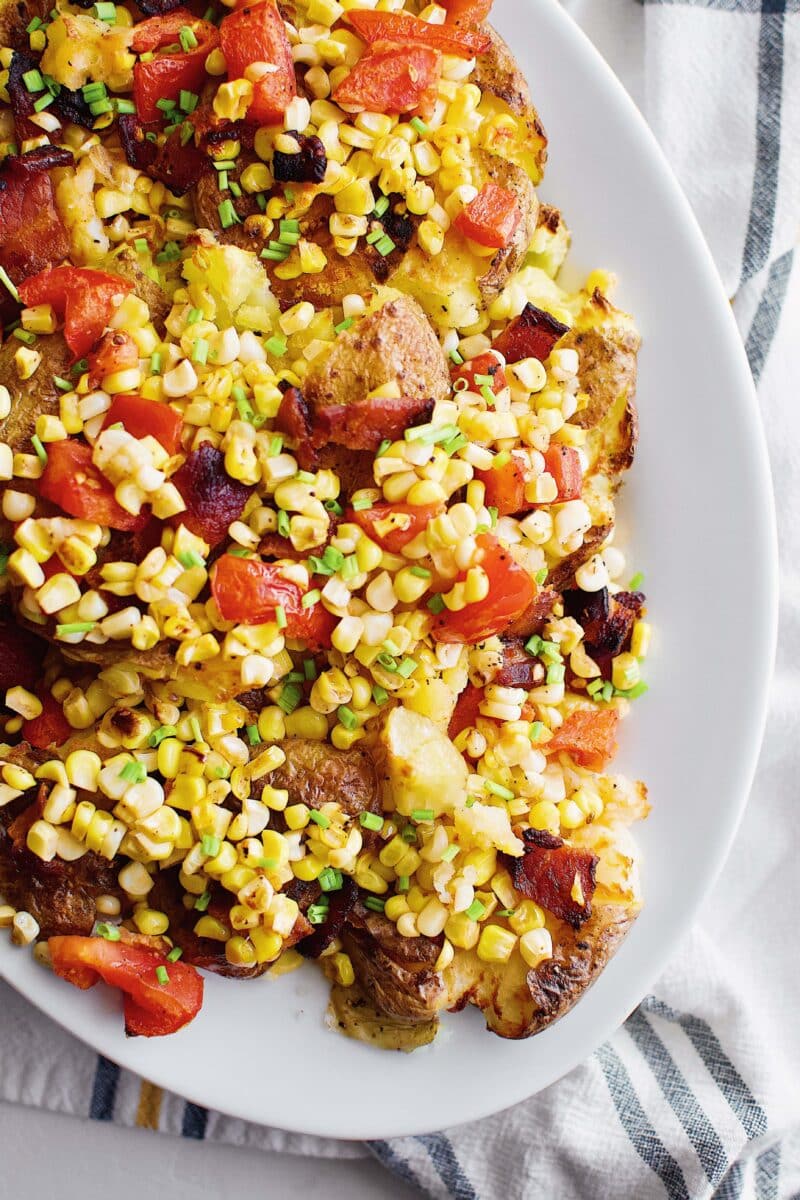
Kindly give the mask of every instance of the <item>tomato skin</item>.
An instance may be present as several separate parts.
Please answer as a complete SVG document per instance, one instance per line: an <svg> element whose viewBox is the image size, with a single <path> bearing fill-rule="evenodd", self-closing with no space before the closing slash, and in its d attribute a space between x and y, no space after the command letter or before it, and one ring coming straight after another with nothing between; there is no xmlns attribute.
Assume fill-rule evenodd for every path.
<svg viewBox="0 0 800 1200"><path fill-rule="evenodd" d="M451 375L453 382L459 379L466 379L469 390L477 392L481 391L481 385L476 382L476 376L491 376L491 389L496 396L507 386L507 380L503 366L498 356L489 350L466 362L453 368Z"/></svg>
<svg viewBox="0 0 800 1200"><path fill-rule="evenodd" d="M488 34L455 29L431 23L404 12L393 13L371 10L353 10L346 14L347 23L351 25L361 39L371 46L378 41L387 41L396 43L407 42L412 45L424 45L437 50L466 58L470 58L487 50L491 40Z"/></svg>
<svg viewBox="0 0 800 1200"><path fill-rule="evenodd" d="M170 455L177 454L181 447L180 437L183 423L182 416L167 403L151 400L136 394L118 394L114 398L103 422L103 429L120 422L127 432L138 439L149 435L155 438Z"/></svg>
<svg viewBox="0 0 800 1200"><path fill-rule="evenodd" d="M201 1009L203 997L203 979L194 967L182 961L169 962L162 953L146 946L110 941L103 938L68 935L50 937L48 941L53 969L56 974L79 988L88 989L97 982L98 977L111 986L121 989L125 994L125 1024L127 1033L143 1036L162 1036L176 1032L191 1021ZM160 966L167 970L168 982L162 985L155 973Z"/></svg>
<svg viewBox="0 0 800 1200"><path fill-rule="evenodd" d="M483 533L478 539L478 546L484 552L481 564L489 579L489 593L485 600L467 605L463 610L452 612L445 608L435 619L432 635L438 642L477 643L503 631L528 607L535 594L535 584L525 569L519 565L493 535ZM464 572L459 578L466 577Z"/></svg>
<svg viewBox="0 0 800 1200"><path fill-rule="evenodd" d="M106 377L120 371L137 367L139 359L139 352L138 348L130 335L120 330L115 330L104 334L96 348L88 355L89 369L89 382L91 387L98 388Z"/></svg>
<svg viewBox="0 0 800 1200"><path fill-rule="evenodd" d="M541 746L545 753L566 752L579 765L594 771L602 771L617 751L616 731L620 715L615 708L576 708L556 731L550 741Z"/></svg>
<svg viewBox="0 0 800 1200"><path fill-rule="evenodd" d="M407 46L380 42L367 54L362 57L334 91L332 99L349 110L399 114L412 111L426 104L437 85L441 70L441 55L439 51L422 46Z"/></svg>
<svg viewBox="0 0 800 1200"><path fill-rule="evenodd" d="M447 13L447 22L451 23L471 25L478 24L488 17L493 5L493 0L440 0Z"/></svg>
<svg viewBox="0 0 800 1200"><path fill-rule="evenodd" d="M557 502L579 499L581 495L583 478L580 457L576 449L559 444L551 444L544 456L546 471L552 475L558 488Z"/></svg>
<svg viewBox="0 0 800 1200"><path fill-rule="evenodd" d="M532 506L525 500L525 466L520 456L512 453L510 459L501 466L475 470L475 477L484 483L485 491L484 503L488 507L495 507L499 516L514 514Z"/></svg>
<svg viewBox="0 0 800 1200"><path fill-rule="evenodd" d="M443 508L442 504L413 505L398 503L378 502L370 509L356 511L352 509L347 511L346 519L359 525L369 537L383 549L390 553L398 553L420 533L424 530L431 519L441 513ZM377 528L379 524L395 515L402 519L398 527L385 532Z"/></svg>
<svg viewBox="0 0 800 1200"><path fill-rule="evenodd" d="M134 531L142 528L148 519L146 514L134 515L123 509L115 499L113 488L93 464L91 447L72 438L48 444L48 460L39 482L39 494L60 507L71 516L101 524L120 531Z"/></svg>
<svg viewBox="0 0 800 1200"><path fill-rule="evenodd" d="M180 30L184 27L190 28L197 39L197 47L189 51L158 55L148 62L137 62L134 67L133 97L139 119L143 122L158 121L163 115L157 104L158 99L178 99L181 89L199 94L206 80L205 61L209 54L219 45L220 33L212 23L200 19L183 7L163 16L156 16L135 25L132 47L135 53L152 52L179 40Z"/></svg>
<svg viewBox="0 0 800 1200"><path fill-rule="evenodd" d="M86 355L98 341L106 328L115 310L114 298L132 291L132 283L116 275L92 269L61 266L43 271L25 280L18 288L20 296L26 307L48 303L52 305L58 317L64 321L64 339L77 359Z"/></svg>
<svg viewBox="0 0 800 1200"><path fill-rule="evenodd" d="M321 646L330 646L330 634L337 620L319 603L304 609L302 605L303 589L283 576L278 565L254 559L244 559L225 553L214 565L211 575L211 592L224 620L254 625L276 620L276 607L281 606L286 617L285 635L292 638L302 638Z"/></svg>
<svg viewBox="0 0 800 1200"><path fill-rule="evenodd" d="M275 4L268 0L268 3L248 4L227 15L220 25L221 47L226 59L228 79L243 78L246 69L252 62L267 62L279 68L254 84L252 101L248 109L247 120L259 124L280 124L287 107L296 94L296 82L290 45L283 20Z"/></svg>
<svg viewBox="0 0 800 1200"><path fill-rule="evenodd" d="M522 219L522 213L513 193L490 180L483 187L476 197L459 213L454 222L455 227L466 237L480 245L492 248L504 248L509 245Z"/></svg>
<svg viewBox="0 0 800 1200"><path fill-rule="evenodd" d="M35 748L44 749L52 745L60 746L71 736L73 730L63 713L63 707L46 689L40 696L42 704L42 713L37 717L23 722L22 738Z"/></svg>

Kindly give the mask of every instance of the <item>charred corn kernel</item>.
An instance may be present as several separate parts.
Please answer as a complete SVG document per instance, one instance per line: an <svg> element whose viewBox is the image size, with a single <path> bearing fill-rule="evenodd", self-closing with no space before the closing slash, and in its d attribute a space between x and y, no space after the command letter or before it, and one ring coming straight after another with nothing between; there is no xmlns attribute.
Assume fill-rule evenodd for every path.
<svg viewBox="0 0 800 1200"><path fill-rule="evenodd" d="M16 550L10 555L7 565L9 572L21 583L33 589L39 589L45 581L45 576L39 563L29 550L20 548Z"/></svg>
<svg viewBox="0 0 800 1200"><path fill-rule="evenodd" d="M173 807L185 810L191 810L205 798L207 787L205 779L182 772L173 776L174 782L167 795L167 802ZM167 743L162 743L158 750L159 771L161 769L161 749Z"/></svg>
<svg viewBox="0 0 800 1200"><path fill-rule="evenodd" d="M578 805L569 797L559 802L558 808L560 824L563 829L569 830L578 828L585 823L586 817L584 813Z"/></svg>
<svg viewBox="0 0 800 1200"><path fill-rule="evenodd" d="M121 912L121 904L119 899L115 896L108 894L99 895L95 900L95 908L97 913L104 916L119 916Z"/></svg>
<svg viewBox="0 0 800 1200"><path fill-rule="evenodd" d="M63 701L63 707L64 715L71 726L75 729L85 729L94 724L95 716L83 692L78 688L73 688Z"/></svg>
<svg viewBox="0 0 800 1200"><path fill-rule="evenodd" d="M118 881L123 890L130 896L136 898L146 896L152 888L154 881L144 866L137 862L130 862L118 874Z"/></svg>
<svg viewBox="0 0 800 1200"><path fill-rule="evenodd" d="M546 831L557 837L560 830L560 819L559 810L556 804L548 800L542 800L533 805L529 811L529 818L531 825L534 829Z"/></svg>
<svg viewBox="0 0 800 1200"><path fill-rule="evenodd" d="M40 930L39 924L29 912L19 911L14 914L11 923L11 937L13 944L21 946L29 945L38 937Z"/></svg>
<svg viewBox="0 0 800 1200"><path fill-rule="evenodd" d="M463 866L465 870L470 868L473 885L481 886L487 883L495 872L497 865L497 855L494 849L471 851L465 856Z"/></svg>
<svg viewBox="0 0 800 1200"><path fill-rule="evenodd" d="M333 955L331 961L334 969L336 982L345 987L351 986L355 981L355 974L351 960L347 953L339 952Z"/></svg>
<svg viewBox="0 0 800 1200"><path fill-rule="evenodd" d="M258 723L259 734L264 741L271 742L280 742L285 736L285 726L284 715L281 709L276 706L270 706L262 710L259 716Z"/></svg>
<svg viewBox="0 0 800 1200"><path fill-rule="evenodd" d="M45 820L40 819L33 822L26 836L26 844L28 849L40 859L49 863L55 857L58 843L58 832L55 827Z"/></svg>
<svg viewBox="0 0 800 1200"><path fill-rule="evenodd" d="M37 601L42 611L49 615L57 612L79 601L81 593L78 583L71 575L64 573L57 573L49 578L36 593Z"/></svg>
<svg viewBox="0 0 800 1200"><path fill-rule="evenodd" d="M241 174L240 182L244 191L251 193L268 191L272 185L272 174L264 162L251 163Z"/></svg>
<svg viewBox="0 0 800 1200"><path fill-rule="evenodd" d="M300 803L288 806L284 811L284 818L289 829L292 830L300 830L306 828L309 822L310 810L305 804Z"/></svg>
<svg viewBox="0 0 800 1200"><path fill-rule="evenodd" d="M417 915L416 922L419 933L424 936L431 937L437 937L444 929L449 916L447 908L437 897L432 897Z"/></svg>
<svg viewBox="0 0 800 1200"><path fill-rule="evenodd" d="M347 729L341 725L336 725L331 732L331 741L335 748L342 750L350 749L355 743L365 737L366 732L363 728Z"/></svg>
<svg viewBox="0 0 800 1200"><path fill-rule="evenodd" d="M163 912L145 907L137 907L133 914L133 922L140 933L149 936L159 936L165 934L170 924L167 915Z"/></svg>
<svg viewBox="0 0 800 1200"><path fill-rule="evenodd" d="M337 212L355 216L368 216L372 211L375 205L375 198L369 181L364 179L357 179L339 191L334 198L334 202Z"/></svg>
<svg viewBox="0 0 800 1200"><path fill-rule="evenodd" d="M159 773L166 779L176 779L180 769L180 763L183 746L177 738L167 738L159 743L157 750L157 764ZM173 805L172 792L169 793L168 802Z"/></svg>
<svg viewBox="0 0 800 1200"><path fill-rule="evenodd" d="M650 646L652 635L652 627L648 622L641 620L637 620L633 625L631 641L631 655L635 658L639 659L647 656Z"/></svg>
<svg viewBox="0 0 800 1200"><path fill-rule="evenodd" d="M38 368L42 360L42 356L40 352L29 348L25 346L21 346L15 353L14 358L15 367L18 378L22 382L26 381L32 377Z"/></svg>
<svg viewBox="0 0 800 1200"><path fill-rule="evenodd" d="M225 950L226 960L233 966L253 966L257 964L258 960L254 945L249 939L240 935L235 935L226 941Z"/></svg>
<svg viewBox="0 0 800 1200"><path fill-rule="evenodd" d="M535 969L541 962L551 958L553 949L551 933L545 928L538 928L526 932L520 937L519 948L525 963L530 967Z"/></svg>
<svg viewBox="0 0 800 1200"><path fill-rule="evenodd" d="M20 314L20 318L23 329L38 334L52 334L56 328L56 319L52 304L41 304L27 308L23 308Z"/></svg>
<svg viewBox="0 0 800 1200"><path fill-rule="evenodd" d="M253 84L247 79L236 79L220 84L214 96L213 105L214 112L220 119L234 121L244 119L253 97Z"/></svg>
<svg viewBox="0 0 800 1200"><path fill-rule="evenodd" d="M2 771L2 777L4 782L9 786L19 791L24 791L34 786L35 782L34 776L26 769L15 764L3 764Z"/></svg>
<svg viewBox="0 0 800 1200"><path fill-rule="evenodd" d="M417 926L417 914L412 912L408 912L401 915L398 919L396 923L397 932L403 937L412 938L420 936Z"/></svg>
<svg viewBox="0 0 800 1200"><path fill-rule="evenodd" d="M283 945L283 940L280 935L271 930L267 930L259 926L250 930L250 938L255 950L257 963L272 962L279 956Z"/></svg>
<svg viewBox="0 0 800 1200"><path fill-rule="evenodd" d="M317 879L320 872L326 864L314 855L307 855L306 857L296 862L292 862L292 868L295 876L299 879L305 882L311 882Z"/></svg>
<svg viewBox="0 0 800 1200"><path fill-rule="evenodd" d="M230 931L223 923L213 916L205 915L200 918L194 925L194 931L197 936L207 938L218 941L223 941L227 942L230 936Z"/></svg>
<svg viewBox="0 0 800 1200"><path fill-rule="evenodd" d="M531 900L525 899L516 904L513 915L508 918L508 922L511 928L517 935L521 936L533 930L538 930L543 928L545 924L545 916L543 910Z"/></svg>
<svg viewBox="0 0 800 1200"><path fill-rule="evenodd" d="M328 729L328 723L324 716L309 706L304 706L285 716L285 723L287 736L296 736L321 741L327 737Z"/></svg>
<svg viewBox="0 0 800 1200"><path fill-rule="evenodd" d="M57 782L50 792L44 804L42 811L44 819L52 824L69 823L75 815L77 794L76 790Z"/></svg>
<svg viewBox="0 0 800 1200"><path fill-rule="evenodd" d="M31 720L41 715L42 711L42 703L38 698L26 689L20 686L15 686L7 690L5 694L5 703L8 708L17 713L26 720Z"/></svg>
<svg viewBox="0 0 800 1200"><path fill-rule="evenodd" d="M449 916L444 929L445 935L454 946L461 949L472 949L477 943L481 932L479 924L461 912Z"/></svg>
<svg viewBox="0 0 800 1200"><path fill-rule="evenodd" d="M298 246L299 262L300 269L302 273L314 274L322 272L327 265L327 258L320 246L314 243L301 240Z"/></svg>
<svg viewBox="0 0 800 1200"><path fill-rule="evenodd" d="M499 925L487 925L481 930L476 953L481 960L490 963L503 963L507 962L517 943L517 936Z"/></svg>

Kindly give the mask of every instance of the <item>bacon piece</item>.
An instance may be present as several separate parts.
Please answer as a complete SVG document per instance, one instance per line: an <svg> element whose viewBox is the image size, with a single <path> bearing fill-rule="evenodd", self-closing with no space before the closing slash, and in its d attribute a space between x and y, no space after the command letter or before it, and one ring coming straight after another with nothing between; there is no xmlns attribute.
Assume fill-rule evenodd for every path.
<svg viewBox="0 0 800 1200"><path fill-rule="evenodd" d="M362 398L345 405L327 405L316 408L314 416L314 442L319 447L330 441L358 450L377 450L384 439L394 440L402 436L405 430L428 420L433 412L434 400L414 397Z"/></svg>
<svg viewBox="0 0 800 1200"><path fill-rule="evenodd" d="M182 0L138 0L138 6L141 11L148 16L163 16L173 11L181 6ZM85 7L91 7L91 4L86 3Z"/></svg>
<svg viewBox="0 0 800 1200"><path fill-rule="evenodd" d="M588 919L592 912L591 903L596 885L596 869L599 859L590 852L566 846L562 840L543 831L526 830L523 835L526 849L521 859L506 857L506 863L510 870L514 887L522 894L577 929Z"/></svg>
<svg viewBox="0 0 800 1200"><path fill-rule="evenodd" d="M506 639L503 648L503 664L500 670L492 680L493 684L511 687L530 689L543 682L545 673L542 663L525 649L522 638Z"/></svg>
<svg viewBox="0 0 800 1200"><path fill-rule="evenodd" d="M4 615L0 622L0 693L4 694L10 687L21 686L29 690L33 688L41 676L41 666L47 647L46 643L13 622L8 616Z"/></svg>
<svg viewBox="0 0 800 1200"><path fill-rule="evenodd" d="M559 593L552 589L546 588L540 588L528 608L502 633L505 638L518 637L524 640L535 634L540 633L543 626L551 614L554 606L559 598Z"/></svg>
<svg viewBox="0 0 800 1200"><path fill-rule="evenodd" d="M327 167L327 157L324 145L320 138L315 135L305 136L291 129L287 134L296 140L299 146L299 153L287 153L275 150L273 157L273 174L276 181L287 183L312 183L319 184L323 182Z"/></svg>
<svg viewBox="0 0 800 1200"><path fill-rule="evenodd" d="M448 736L453 741L465 728L474 727L480 715L480 705L484 699L484 689L468 683L459 695L448 726Z"/></svg>
<svg viewBox="0 0 800 1200"><path fill-rule="evenodd" d="M213 546L223 539L230 524L240 517L253 488L231 478L225 470L223 453L208 442L204 442L188 455L184 463L171 478L187 505L186 510L171 519L175 525L182 523L191 531Z"/></svg>
<svg viewBox="0 0 800 1200"><path fill-rule="evenodd" d="M7 87L15 122L15 129L19 141L41 136L42 129L30 120L36 111L34 105L40 93L29 93L22 77L29 71L39 69L38 60L23 51L16 50L12 56ZM96 119L91 112L90 107L80 90L74 91L62 85L47 111L61 118L63 122L77 124L90 130Z"/></svg>
<svg viewBox="0 0 800 1200"><path fill-rule="evenodd" d="M47 690L40 690L40 698L42 705L42 712L38 717L25 721L23 725L22 736L30 745L40 749L45 749L51 746L60 746L67 740L73 731L64 714L63 707Z"/></svg>
<svg viewBox="0 0 800 1200"><path fill-rule="evenodd" d="M275 421L275 428L283 433L295 443L294 453L302 470L314 470L317 464L317 455L312 440L312 425L310 409L298 388L292 387L285 390Z"/></svg>
<svg viewBox="0 0 800 1200"><path fill-rule="evenodd" d="M508 363L514 363L524 358L533 357L545 362L557 341L569 331L569 326L563 324L549 313L540 309L528 302L520 315L514 318L492 344L492 348L502 353Z"/></svg>
<svg viewBox="0 0 800 1200"><path fill-rule="evenodd" d="M352 879L345 875L342 888L329 893L329 909L326 921L321 926L311 926L312 932L298 942L298 951L306 958L318 958L340 934L358 898L358 889Z"/></svg>
<svg viewBox="0 0 800 1200"><path fill-rule="evenodd" d="M145 136L155 128L144 125L132 114L123 114L118 120L120 139L129 165L146 172L150 177L165 184L175 195L182 196L197 182L208 165L207 155L191 141L184 145L181 141L180 130L175 130L160 147Z"/></svg>
<svg viewBox="0 0 800 1200"><path fill-rule="evenodd" d="M606 587L595 593L587 593L577 589L568 589L563 594L565 615L573 617L584 629L584 644L587 652L600 668L604 678L611 678L611 660L629 646L633 625L642 613L646 599L641 592L620 592L611 597Z"/></svg>
<svg viewBox="0 0 800 1200"><path fill-rule="evenodd" d="M67 257L70 244L65 229L56 208L52 184L48 172L52 167L71 165L74 160L70 151L55 146L41 146L21 156L8 156L0 167L0 264L16 284Z"/></svg>

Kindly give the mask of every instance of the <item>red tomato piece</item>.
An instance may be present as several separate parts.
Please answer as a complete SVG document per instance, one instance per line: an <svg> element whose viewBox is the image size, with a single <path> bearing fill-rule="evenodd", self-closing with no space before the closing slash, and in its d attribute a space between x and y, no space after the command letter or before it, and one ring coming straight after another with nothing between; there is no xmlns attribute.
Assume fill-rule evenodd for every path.
<svg viewBox="0 0 800 1200"><path fill-rule="evenodd" d="M350 111L366 111L390 114L398 114L412 111L425 104L437 86L441 70L441 52L424 46L404 46L381 42L360 59L335 90L332 99Z"/></svg>
<svg viewBox="0 0 800 1200"><path fill-rule="evenodd" d="M505 329L495 340L492 348L502 353L507 363L513 363L525 358L533 357L545 362L557 342L569 331L569 327L558 320L549 313L527 302L521 314L511 320Z"/></svg>
<svg viewBox="0 0 800 1200"><path fill-rule="evenodd" d="M93 464L91 447L72 438L48 444L48 460L39 483L40 494L60 507L71 516L90 521L121 531L131 531L143 528L147 521L147 514L131 514L121 507L115 499L113 487Z"/></svg>
<svg viewBox="0 0 800 1200"><path fill-rule="evenodd" d="M147 946L110 941L100 937L57 936L47 939L54 973L81 989L88 989L100 980L123 991L126 1032L130 1035L162 1036L176 1032L190 1022L201 1009L203 997L203 979L194 967L182 961L171 962L160 952ZM160 967L165 971L167 982L160 982Z"/></svg>
<svg viewBox="0 0 800 1200"><path fill-rule="evenodd" d="M542 831L528 830L525 834L526 849L522 857L510 860L512 879L517 890L575 928L579 928L591 914L591 903L596 885L596 867L599 859L589 851L566 846L561 839ZM575 884L580 883L581 899L576 899Z"/></svg>
<svg viewBox="0 0 800 1200"><path fill-rule="evenodd" d="M487 351L460 365L453 367L451 374L454 385L458 379L465 379L469 390L479 392L486 383L486 376L490 379L489 385L495 396L507 386L507 381L503 366L498 356L491 352Z"/></svg>
<svg viewBox="0 0 800 1200"><path fill-rule="evenodd" d="M401 503L378 502L371 509L357 510L348 510L346 519L357 524L383 549L390 553L398 553L420 533L424 531L429 521L442 511L442 504L412 505Z"/></svg>
<svg viewBox="0 0 800 1200"><path fill-rule="evenodd" d="M167 403L148 399L137 394L118 394L114 398L103 422L103 429L120 422L128 433L137 438L143 438L149 435L155 438L170 455L177 454L181 447L180 437L183 423L182 416Z"/></svg>
<svg viewBox="0 0 800 1200"><path fill-rule="evenodd" d="M522 219L522 212L513 193L490 180L483 187L478 194L455 218L454 225L463 235L482 246L498 248L503 248L509 245Z"/></svg>
<svg viewBox="0 0 800 1200"><path fill-rule="evenodd" d="M197 42L196 48L185 51L157 54L149 61L136 63L134 67L133 97L139 119L144 122L157 121L164 115L157 105L157 101L163 99L177 100L182 89L199 95L207 79L205 63L208 56L220 43L220 32L212 23L198 18L187 9L181 8L162 16L155 16L135 26L131 47L135 53L156 52L162 47L179 42L181 29L190 28Z"/></svg>
<svg viewBox="0 0 800 1200"><path fill-rule="evenodd" d="M579 499L582 491L582 468L578 451L572 447L553 443L544 454L546 471L554 477L558 490L557 502Z"/></svg>
<svg viewBox="0 0 800 1200"><path fill-rule="evenodd" d="M317 408L314 415L314 440L317 447L333 442L353 450L377 450L384 439L395 440L402 437L406 429L428 420L433 410L433 400L414 397L359 398L347 404L322 406Z"/></svg>
<svg viewBox="0 0 800 1200"><path fill-rule="evenodd" d="M566 752L579 765L594 771L602 771L615 754L617 749L616 736L619 714L615 708L576 708L555 732L551 740L541 747L547 753Z"/></svg>
<svg viewBox="0 0 800 1200"><path fill-rule="evenodd" d="M476 722L481 715L479 709L484 700L484 689L469 683L459 695L448 726L448 736L452 741L466 728L475 726Z"/></svg>
<svg viewBox="0 0 800 1200"><path fill-rule="evenodd" d="M130 335L120 330L115 330L104 334L96 348L88 355L90 387L98 388L106 377L117 372L136 367L140 358L138 348Z"/></svg>
<svg viewBox="0 0 800 1200"><path fill-rule="evenodd" d="M494 0L442 0L442 4L447 13L447 21L458 24L475 25L485 20L489 16Z"/></svg>
<svg viewBox="0 0 800 1200"><path fill-rule="evenodd" d="M25 280L19 287L20 298L27 307L47 303L52 305L59 319L64 320L64 338L76 358L82 358L96 344L105 330L115 310L115 301L132 290L132 283L117 275L91 269L62 266L43 271Z"/></svg>
<svg viewBox="0 0 800 1200"><path fill-rule="evenodd" d="M42 704L42 713L37 717L23 723L22 738L36 748L45 749L51 746L60 746L69 738L74 731L64 715L63 707L47 690L40 694Z"/></svg>
<svg viewBox="0 0 800 1200"><path fill-rule="evenodd" d="M213 546L224 538L231 523L239 518L253 489L227 475L224 464L224 454L207 441L187 455L185 462L171 478L186 504L186 510L172 519L174 525L183 524L191 531Z"/></svg>
<svg viewBox="0 0 800 1200"><path fill-rule="evenodd" d="M50 167L72 165L72 154L67 150L49 146L38 148L22 156L7 156L0 168L0 264L16 283L56 262L63 260L69 253L69 239L56 207L53 186L48 172Z"/></svg>
<svg viewBox="0 0 800 1200"><path fill-rule="evenodd" d="M394 13L364 9L351 11L346 14L346 20L353 27L360 38L370 46L381 41L422 45L450 54L466 58L470 58L486 51L492 41L487 33L468 31L431 23L404 12Z"/></svg>
<svg viewBox="0 0 800 1200"><path fill-rule="evenodd" d="M2 619L0 623L0 694L15 686L22 686L31 691L41 676L41 665L47 647L46 643L10 620Z"/></svg>
<svg viewBox="0 0 800 1200"><path fill-rule="evenodd" d="M304 609L302 603L304 592L297 584L285 578L277 564L225 554L215 564L211 574L211 591L224 620L254 625L276 620L276 608L281 607L286 618L285 635L292 638L303 638L321 645L330 645L330 634L337 621L321 604L317 603Z"/></svg>
<svg viewBox="0 0 800 1200"><path fill-rule="evenodd" d="M523 613L535 595L535 585L528 572L515 561L494 535L482 534L477 541L483 553L481 564L489 579L489 595L482 601L468 604L464 609L452 612L445 609L436 617L432 632L435 639L445 642L476 643L503 632L507 626ZM465 573L458 578L465 578Z"/></svg>
<svg viewBox="0 0 800 1200"><path fill-rule="evenodd" d="M220 25L221 47L226 59L228 79L242 78L248 66L254 62L266 62L277 68L254 84L253 96L246 119L259 124L280 124L287 107L296 94L296 81L290 45L285 25L276 5L270 1L266 3L248 4L227 15Z"/></svg>
<svg viewBox="0 0 800 1200"><path fill-rule="evenodd" d="M512 453L509 459L501 465L475 471L475 476L485 484L485 506L496 508L499 516L517 513L532 506L525 501L525 464L519 455Z"/></svg>

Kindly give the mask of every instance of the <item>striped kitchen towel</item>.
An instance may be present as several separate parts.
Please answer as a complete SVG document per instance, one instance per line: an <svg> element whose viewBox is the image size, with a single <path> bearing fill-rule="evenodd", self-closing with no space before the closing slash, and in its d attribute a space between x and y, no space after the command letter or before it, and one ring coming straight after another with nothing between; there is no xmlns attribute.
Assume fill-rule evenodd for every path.
<svg viewBox="0 0 800 1200"><path fill-rule="evenodd" d="M0 1099L195 1138L315 1156L376 1156L391 1173L430 1197L463 1200L644 1200L665 1196L679 1200L800 1200L800 1036L796 915L800 908L800 879L790 835L797 828L795 791L800 771L795 702L800 668L800 408L796 343L800 332L800 272L795 267L800 207L800 0L564 0L634 93L673 164L705 230L733 304L759 391L775 477L783 570L780 647L767 735L751 802L727 867L695 928L657 986L617 1033L581 1067L531 1100L492 1118L447 1132L363 1145L292 1135L208 1112L131 1075L85 1048L0 983Z"/></svg>

